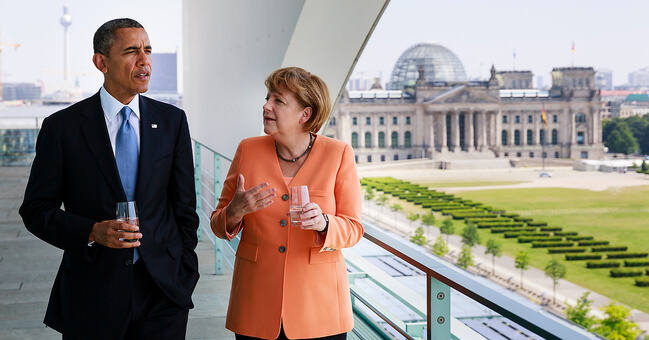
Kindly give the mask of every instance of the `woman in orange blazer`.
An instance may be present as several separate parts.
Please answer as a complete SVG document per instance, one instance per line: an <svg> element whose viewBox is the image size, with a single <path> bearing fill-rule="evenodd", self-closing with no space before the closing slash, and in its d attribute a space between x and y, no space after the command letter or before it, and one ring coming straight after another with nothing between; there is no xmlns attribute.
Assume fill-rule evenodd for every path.
<svg viewBox="0 0 649 340"><path fill-rule="evenodd" d="M340 249L353 246L361 239L364 231L360 222L361 208L361 192L352 148L346 143L315 134L328 118L331 110L331 102L327 86L320 78L301 69L293 67L275 70L265 82L268 92L263 111L264 131L267 136L244 139L238 146L215 211L211 214L211 228L218 237L230 240L238 233L242 233L236 256L226 327L234 332L237 339L346 339L346 332L354 328L346 265ZM289 217L289 186L307 185L311 202L303 206L301 227L292 226Z"/></svg>

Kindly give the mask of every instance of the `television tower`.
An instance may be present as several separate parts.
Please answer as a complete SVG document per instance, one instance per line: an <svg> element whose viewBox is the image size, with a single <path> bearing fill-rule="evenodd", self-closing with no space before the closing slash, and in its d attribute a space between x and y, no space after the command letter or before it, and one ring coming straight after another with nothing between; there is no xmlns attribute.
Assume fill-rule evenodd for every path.
<svg viewBox="0 0 649 340"><path fill-rule="evenodd" d="M67 82L69 79L69 58L68 27L71 25L72 21L70 14L68 12L68 6L66 2L63 7L63 15L60 20L61 25L64 27L64 80Z"/></svg>

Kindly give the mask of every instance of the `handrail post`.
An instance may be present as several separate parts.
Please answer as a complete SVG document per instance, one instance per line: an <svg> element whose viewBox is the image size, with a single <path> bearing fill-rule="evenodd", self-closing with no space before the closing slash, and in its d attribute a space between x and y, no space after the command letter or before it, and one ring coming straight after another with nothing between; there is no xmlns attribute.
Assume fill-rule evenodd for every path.
<svg viewBox="0 0 649 340"><path fill-rule="evenodd" d="M212 209L216 207L222 187L221 174L221 158L218 154L214 153L213 162L213 169L214 185L213 189L214 195L214 205ZM223 275L223 262L222 258L223 254L221 249L223 241L219 238L215 236L214 238L215 262L215 275Z"/></svg>
<svg viewBox="0 0 649 340"><path fill-rule="evenodd" d="M451 339L451 333L450 326L451 322L450 307L450 287L431 276L431 273L427 273L427 330L427 339Z"/></svg>
<svg viewBox="0 0 649 340"><path fill-rule="evenodd" d="M201 227L203 218L202 213L202 198L201 194L202 190L201 177L202 176L201 169L201 146L199 142L195 141L194 155L195 169L195 181L196 203L196 211L199 217L199 226L197 232L198 242L202 241L202 231Z"/></svg>

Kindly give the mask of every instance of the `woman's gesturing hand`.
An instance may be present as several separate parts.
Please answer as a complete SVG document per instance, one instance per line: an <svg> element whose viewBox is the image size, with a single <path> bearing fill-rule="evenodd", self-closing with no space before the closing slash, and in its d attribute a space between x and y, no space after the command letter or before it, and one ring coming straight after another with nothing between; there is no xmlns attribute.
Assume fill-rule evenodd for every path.
<svg viewBox="0 0 649 340"><path fill-rule="evenodd" d="M304 205L300 216L301 220L301 228L305 230L323 231L326 226L326 222L324 218L323 213L321 209L317 203L311 202Z"/></svg>
<svg viewBox="0 0 649 340"><path fill-rule="evenodd" d="M236 221L240 221L247 214L261 210L267 207L273 203L272 199L276 196L275 192L276 188L266 188L270 185L267 183L262 183L248 190L244 189L245 180L243 175L241 173L238 179L236 192L226 209L228 219L232 218Z"/></svg>

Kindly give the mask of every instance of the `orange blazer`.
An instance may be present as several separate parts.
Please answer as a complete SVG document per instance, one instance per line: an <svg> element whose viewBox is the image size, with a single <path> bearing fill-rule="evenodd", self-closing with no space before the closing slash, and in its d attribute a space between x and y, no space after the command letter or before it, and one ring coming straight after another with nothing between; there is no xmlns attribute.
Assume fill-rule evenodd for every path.
<svg viewBox="0 0 649 340"><path fill-rule="evenodd" d="M360 186L352 148L347 143L318 135L307 159L288 186L308 185L310 200L317 203L330 220L326 237L319 237L315 231L307 231L291 226L289 215L288 189L281 171L275 149L274 139L269 136L254 137L243 140L239 145L228 173L216 210L212 213L211 228L218 237L230 240L241 231L242 237L237 250L225 328L242 335L274 340L279 334L281 323L288 338L309 338L322 337L350 331L354 327L346 264L340 249L354 246L361 238L364 232L360 219L362 202ZM273 204L263 210L246 215L231 235L226 230L226 207L234 195L239 174L244 174L246 190L265 181L275 188L277 194Z"/></svg>

